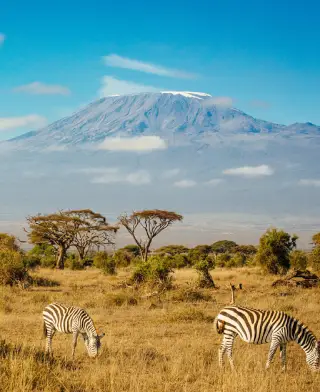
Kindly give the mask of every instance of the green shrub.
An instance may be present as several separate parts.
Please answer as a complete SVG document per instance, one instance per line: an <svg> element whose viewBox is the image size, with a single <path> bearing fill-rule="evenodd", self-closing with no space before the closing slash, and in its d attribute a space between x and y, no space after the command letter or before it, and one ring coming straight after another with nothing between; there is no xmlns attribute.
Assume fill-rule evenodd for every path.
<svg viewBox="0 0 320 392"><path fill-rule="evenodd" d="M315 272L320 272L320 247L318 244L310 253L308 257L308 263L312 268Z"/></svg>
<svg viewBox="0 0 320 392"><path fill-rule="evenodd" d="M56 262L56 252L55 248L51 245L45 244L37 244L25 255L27 262L26 260L27 265L41 265L41 267L46 268L55 268Z"/></svg>
<svg viewBox="0 0 320 392"><path fill-rule="evenodd" d="M215 261L213 256L208 256L204 258L199 260L195 265L194 263L194 267L198 273L198 286L202 288L209 287L214 287L215 285L211 275L209 271L215 268Z"/></svg>
<svg viewBox="0 0 320 392"><path fill-rule="evenodd" d="M171 286L172 278L171 273L173 272L170 258L162 257L158 255L154 255L149 258L147 262L142 262L136 265L131 278L134 283L139 284L144 283L148 283L153 286L162 285L160 286L168 288Z"/></svg>
<svg viewBox="0 0 320 392"><path fill-rule="evenodd" d="M295 235L292 236L282 230L278 230L274 228L272 229L268 229L265 234L262 235L260 239L259 248L256 257L257 261L266 272L273 274L285 274L290 267L290 255L291 251L295 249L298 237Z"/></svg>
<svg viewBox="0 0 320 392"><path fill-rule="evenodd" d="M190 266L190 260L187 254L177 254L175 255L170 257L171 263L172 268L176 268L178 269Z"/></svg>
<svg viewBox="0 0 320 392"><path fill-rule="evenodd" d="M120 249L118 249L114 254L113 256L117 267L126 267L130 265L135 257L134 253L124 248Z"/></svg>
<svg viewBox="0 0 320 392"><path fill-rule="evenodd" d="M20 252L12 250L0 250L0 285L8 285L12 286L18 283L18 282L22 282L28 280L29 276L26 268L23 262L23 257Z"/></svg>
<svg viewBox="0 0 320 392"><path fill-rule="evenodd" d="M101 269L104 274L109 275L115 275L116 273L116 262L114 258L106 252L105 251L101 251L96 253L93 258L93 265L97 268Z"/></svg>
<svg viewBox="0 0 320 392"><path fill-rule="evenodd" d="M302 271L306 270L307 266L308 260L307 256L305 252L301 250L295 250L291 252L290 257L290 267L297 270L302 270Z"/></svg>
<svg viewBox="0 0 320 392"><path fill-rule="evenodd" d="M83 270L84 268L84 261L80 260L79 256L73 253L72 253L68 255L65 261L65 267L70 269L73 270Z"/></svg>
<svg viewBox="0 0 320 392"><path fill-rule="evenodd" d="M227 268L242 267L246 264L246 258L243 254L239 253L235 253L225 264L226 269Z"/></svg>
<svg viewBox="0 0 320 392"><path fill-rule="evenodd" d="M231 255L227 253L221 253L216 256L216 266L219 267L226 267L226 264L230 261L231 257Z"/></svg>

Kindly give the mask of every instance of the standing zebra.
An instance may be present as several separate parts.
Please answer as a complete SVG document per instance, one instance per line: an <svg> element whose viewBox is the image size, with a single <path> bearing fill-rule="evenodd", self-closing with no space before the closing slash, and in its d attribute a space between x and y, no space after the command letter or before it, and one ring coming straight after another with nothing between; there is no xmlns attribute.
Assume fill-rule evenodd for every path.
<svg viewBox="0 0 320 392"><path fill-rule="evenodd" d="M313 334L306 326L296 319L280 311L264 310L260 310L237 306L225 306L216 317L215 326L219 334L223 334L223 339L219 351L219 364L222 368L224 355L226 352L232 369L234 368L232 356L233 343L238 334L243 341L248 343L259 344L263 344L271 342L266 368L269 368L271 362L278 347L280 348L280 356L282 364L282 369L286 370L286 347L288 342L295 341L302 347L306 354L306 361L311 370L316 371L320 371L320 341L318 342Z"/></svg>
<svg viewBox="0 0 320 392"><path fill-rule="evenodd" d="M73 334L72 358L74 358L75 350L79 333L81 333L89 356L93 358L97 356L99 349L101 345L100 340L105 334L98 335L93 322L91 318L84 309L72 306L67 306L57 303L52 303L45 307L43 314L44 323L43 328L44 335L47 339L46 344L46 352L52 353L52 339L56 330L63 333Z"/></svg>

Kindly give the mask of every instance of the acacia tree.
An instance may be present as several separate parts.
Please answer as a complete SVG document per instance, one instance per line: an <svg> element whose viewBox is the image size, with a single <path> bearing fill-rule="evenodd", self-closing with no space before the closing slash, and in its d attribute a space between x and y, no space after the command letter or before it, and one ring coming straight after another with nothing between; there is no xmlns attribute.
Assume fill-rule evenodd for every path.
<svg viewBox="0 0 320 392"><path fill-rule="evenodd" d="M119 217L119 221L126 229L133 238L139 248L141 257L143 262L147 262L148 255L153 239L164 230L177 221L182 221L183 216L171 211L161 210L154 209L156 210L146 210L133 212L131 215L124 214ZM145 237L139 238L137 231L142 229L146 235Z"/></svg>
<svg viewBox="0 0 320 392"><path fill-rule="evenodd" d="M313 235L312 240L313 248L309 255L309 262L312 267L314 271L319 272L320 270L320 233L316 233L318 234Z"/></svg>
<svg viewBox="0 0 320 392"><path fill-rule="evenodd" d="M53 246L57 249L57 253L56 268L63 269L67 251L71 246L75 236L74 226L75 218L66 215L62 210L57 213L45 215L41 215L26 217L31 231L27 231L29 240L32 244L49 244Z"/></svg>
<svg viewBox="0 0 320 392"><path fill-rule="evenodd" d="M84 209L82 210L70 210L65 212L65 215L70 218L73 218L72 222L74 235L71 245L77 249L80 260L84 260L90 251L94 248L109 246L115 244L115 235L119 227L109 225L104 216L89 209Z"/></svg>
<svg viewBox="0 0 320 392"><path fill-rule="evenodd" d="M290 267L290 254L293 249L296 248L296 242L298 238L296 235L291 236L287 233L282 230L278 230L274 228L272 229L268 229L265 234L261 235L258 251L256 256L257 260L264 269L268 272L274 274L282 274L286 272Z"/></svg>

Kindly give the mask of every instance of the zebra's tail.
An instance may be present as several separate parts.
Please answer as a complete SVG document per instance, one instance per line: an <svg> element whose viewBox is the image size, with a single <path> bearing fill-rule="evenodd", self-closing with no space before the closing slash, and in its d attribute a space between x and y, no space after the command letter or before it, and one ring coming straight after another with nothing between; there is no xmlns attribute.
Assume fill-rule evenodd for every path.
<svg viewBox="0 0 320 392"><path fill-rule="evenodd" d="M222 334L224 332L225 326L225 321L223 320L219 320L218 315L215 320L215 324L216 330L218 334Z"/></svg>
<svg viewBox="0 0 320 392"><path fill-rule="evenodd" d="M47 330L45 322L43 322L43 337L46 338L47 336Z"/></svg>

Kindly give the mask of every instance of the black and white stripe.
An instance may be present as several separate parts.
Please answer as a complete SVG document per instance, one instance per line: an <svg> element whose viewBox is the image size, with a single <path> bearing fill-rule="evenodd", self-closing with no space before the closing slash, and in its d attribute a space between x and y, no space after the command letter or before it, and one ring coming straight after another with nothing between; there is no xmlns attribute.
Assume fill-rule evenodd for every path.
<svg viewBox="0 0 320 392"><path fill-rule="evenodd" d="M255 344L260 344L271 343L266 368L269 368L271 362L278 347L279 347L282 365L282 369L286 370L286 347L288 342L293 341L297 342L305 352L306 356L306 361L311 370L320 371L320 343L309 329L301 322L283 312L268 310L260 310L237 306L225 306L216 317L215 324L218 333L223 334L223 339L219 351L219 365L223 366L223 357L225 353L227 354L231 367L234 368L232 354L234 340L238 335L244 342Z"/></svg>
<svg viewBox="0 0 320 392"><path fill-rule="evenodd" d="M56 331L69 334L73 333L72 357L74 357L78 337L79 333L82 334L89 357L96 357L101 344L100 345L100 340L105 334L98 335L92 319L84 309L72 306L67 306L57 303L53 303L45 307L43 312L44 328L44 334L46 338L46 352L52 353L52 339L55 332Z"/></svg>

